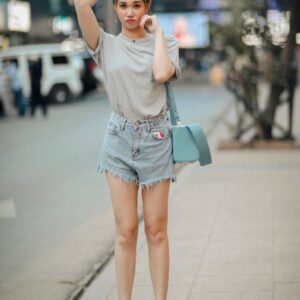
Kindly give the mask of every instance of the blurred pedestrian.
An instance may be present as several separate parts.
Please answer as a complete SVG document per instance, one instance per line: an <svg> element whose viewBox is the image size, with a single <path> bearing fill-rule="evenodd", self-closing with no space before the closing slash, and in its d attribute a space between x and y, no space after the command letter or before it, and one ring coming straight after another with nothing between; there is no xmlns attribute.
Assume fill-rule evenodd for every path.
<svg viewBox="0 0 300 300"><path fill-rule="evenodd" d="M6 116L15 114L14 97L12 93L10 79L3 68L0 68L0 98L2 106L2 116Z"/></svg>
<svg viewBox="0 0 300 300"><path fill-rule="evenodd" d="M14 95L14 101L16 106L18 110L18 115L22 117L24 117L26 113L27 107L26 101L23 95L22 86L22 81L18 72L18 70L17 63L14 61L10 61L6 63L6 73L10 79L11 87L11 89Z"/></svg>
<svg viewBox="0 0 300 300"><path fill-rule="evenodd" d="M47 108L48 104L47 102L47 98L42 96L41 93L42 68L42 62L41 58L33 58L30 64L31 89L31 99L30 103L31 109L31 117L34 117L37 106L41 106L42 112L45 118L47 115Z"/></svg>

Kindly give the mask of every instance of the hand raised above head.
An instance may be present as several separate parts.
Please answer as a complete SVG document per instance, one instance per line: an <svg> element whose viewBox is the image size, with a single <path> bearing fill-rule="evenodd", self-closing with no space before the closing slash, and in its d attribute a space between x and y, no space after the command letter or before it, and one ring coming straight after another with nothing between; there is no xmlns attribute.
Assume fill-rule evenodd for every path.
<svg viewBox="0 0 300 300"><path fill-rule="evenodd" d="M91 7L92 7L96 4L97 0L74 0L74 4L75 6L80 5L87 4Z"/></svg>

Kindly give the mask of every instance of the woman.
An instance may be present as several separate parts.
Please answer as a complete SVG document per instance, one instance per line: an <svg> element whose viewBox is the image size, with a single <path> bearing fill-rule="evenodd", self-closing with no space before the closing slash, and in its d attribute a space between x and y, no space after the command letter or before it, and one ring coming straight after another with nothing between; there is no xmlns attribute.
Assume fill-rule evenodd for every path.
<svg viewBox="0 0 300 300"><path fill-rule="evenodd" d="M115 247L115 261L117 284L119 299L124 300L131 299L136 263L136 246L138 231L137 197L139 185L142 189L142 195L145 230L148 244L150 272L156 300L165 300L167 295L169 272L169 248L167 231L168 211L168 197L170 182L176 180L172 155L171 133L167 115L166 94L164 82L177 79L180 73L177 42L175 38L165 36L155 17L147 15L151 4L151 0L113 0L115 12L122 26L121 33L116 36L106 33L98 24L91 8L97 0L74 0L79 23L88 50L104 73L106 90L112 108L112 112L103 141L98 169L99 174L105 170L111 195L115 219L116 236Z"/></svg>

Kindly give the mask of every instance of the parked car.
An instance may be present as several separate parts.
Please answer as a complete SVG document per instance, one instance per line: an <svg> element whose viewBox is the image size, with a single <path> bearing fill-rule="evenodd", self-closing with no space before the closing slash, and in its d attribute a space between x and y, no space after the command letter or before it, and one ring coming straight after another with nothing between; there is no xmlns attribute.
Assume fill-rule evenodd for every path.
<svg viewBox="0 0 300 300"><path fill-rule="evenodd" d="M30 67L31 61L41 58L42 64L42 73L41 92L42 96L49 98L50 102L60 103L64 103L81 94L83 87L81 77L84 67L84 63L79 54L83 50L77 50L63 43L58 44L51 44L29 45L18 46L0 50L0 63L6 61L15 61L18 67L18 71L22 79L24 97L30 98L31 92L31 86L29 69Z"/></svg>

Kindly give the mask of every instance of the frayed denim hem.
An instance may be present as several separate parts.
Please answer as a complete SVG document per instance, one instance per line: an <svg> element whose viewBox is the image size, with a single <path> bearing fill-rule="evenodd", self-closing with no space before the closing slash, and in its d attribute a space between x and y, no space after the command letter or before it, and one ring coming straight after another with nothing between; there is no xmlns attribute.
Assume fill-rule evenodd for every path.
<svg viewBox="0 0 300 300"><path fill-rule="evenodd" d="M137 186L139 184L138 179L134 177L126 176L128 175L121 174L113 170L112 169L105 166L99 166L97 170L98 175L99 174L105 171L108 171L110 174L119 178L123 181L127 183L135 182Z"/></svg>
<svg viewBox="0 0 300 300"><path fill-rule="evenodd" d="M172 182L176 182L177 180L176 176L163 176L165 177L160 177L155 179L149 180L145 182L140 182L140 185L142 189L146 187L148 189L156 183L166 180L171 179Z"/></svg>

